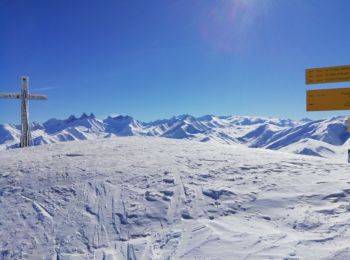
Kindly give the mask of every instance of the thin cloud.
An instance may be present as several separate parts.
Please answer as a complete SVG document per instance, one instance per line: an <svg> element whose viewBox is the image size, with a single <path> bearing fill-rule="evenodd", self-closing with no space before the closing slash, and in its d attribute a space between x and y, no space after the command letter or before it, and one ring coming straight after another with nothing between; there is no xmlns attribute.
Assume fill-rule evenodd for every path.
<svg viewBox="0 0 350 260"><path fill-rule="evenodd" d="M36 88L30 90L32 91L48 91L52 90L59 89L58 87L47 87L43 88Z"/></svg>

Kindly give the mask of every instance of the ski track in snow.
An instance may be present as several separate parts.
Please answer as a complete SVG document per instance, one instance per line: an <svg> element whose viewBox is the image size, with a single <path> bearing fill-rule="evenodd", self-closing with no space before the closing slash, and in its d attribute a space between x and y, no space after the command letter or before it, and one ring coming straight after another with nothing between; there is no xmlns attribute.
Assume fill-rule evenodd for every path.
<svg viewBox="0 0 350 260"><path fill-rule="evenodd" d="M259 149L251 149L240 146L200 143L191 141L149 137L127 137L93 141L81 141L0 152L0 259L139 259L143 260L152 259L350 259L350 192L349 165L334 160L309 157Z"/></svg>

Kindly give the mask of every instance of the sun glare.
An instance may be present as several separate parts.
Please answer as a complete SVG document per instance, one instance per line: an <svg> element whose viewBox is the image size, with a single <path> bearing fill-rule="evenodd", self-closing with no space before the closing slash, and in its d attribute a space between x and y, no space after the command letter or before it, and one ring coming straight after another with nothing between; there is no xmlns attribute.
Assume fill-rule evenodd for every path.
<svg viewBox="0 0 350 260"><path fill-rule="evenodd" d="M267 8L265 1L249 0L234 0L230 1L220 1L213 3L208 11L204 21L200 25L200 33L203 38L211 47L220 52L233 52L243 50L244 46L246 46L252 35L251 33L254 28L254 24L257 22L257 18L265 12Z"/></svg>

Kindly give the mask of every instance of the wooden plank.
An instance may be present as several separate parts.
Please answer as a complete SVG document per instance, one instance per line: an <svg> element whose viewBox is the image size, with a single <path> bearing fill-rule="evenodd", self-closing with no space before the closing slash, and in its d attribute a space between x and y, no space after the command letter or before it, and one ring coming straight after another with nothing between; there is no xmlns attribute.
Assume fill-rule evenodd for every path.
<svg viewBox="0 0 350 260"><path fill-rule="evenodd" d="M29 94L28 92L29 78L25 76L22 76L21 79L22 83L21 88L21 123L22 129L21 134L20 147L26 147L30 146L31 138L29 123L28 102L28 98Z"/></svg>
<svg viewBox="0 0 350 260"><path fill-rule="evenodd" d="M28 99L33 100L46 100L48 99L47 95L33 94L29 94Z"/></svg>
<svg viewBox="0 0 350 260"><path fill-rule="evenodd" d="M307 93L307 111L317 111L340 110L350 110L350 88L337 88L335 89L330 89L308 90Z"/></svg>
<svg viewBox="0 0 350 260"><path fill-rule="evenodd" d="M330 67L318 68L306 69L306 84L315 84L330 83L343 82L350 81L350 65L346 65L344 66L338 66Z"/></svg>
<svg viewBox="0 0 350 260"><path fill-rule="evenodd" d="M0 98L7 99L19 99L21 98L21 94L19 93L0 93Z"/></svg>

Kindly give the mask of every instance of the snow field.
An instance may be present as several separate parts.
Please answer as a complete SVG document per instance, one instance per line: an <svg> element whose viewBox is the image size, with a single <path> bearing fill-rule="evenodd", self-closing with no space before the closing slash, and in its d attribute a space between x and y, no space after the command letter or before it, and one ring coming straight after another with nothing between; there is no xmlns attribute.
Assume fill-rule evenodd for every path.
<svg viewBox="0 0 350 260"><path fill-rule="evenodd" d="M349 237L350 233L350 192L349 165L338 161L265 150L247 148L237 145L226 145L151 137L125 137L88 141L78 141L0 152L0 259L211 259L350 259Z"/></svg>

